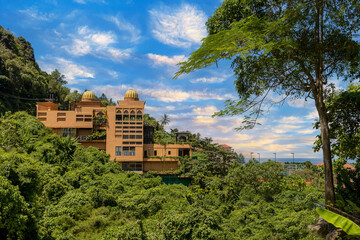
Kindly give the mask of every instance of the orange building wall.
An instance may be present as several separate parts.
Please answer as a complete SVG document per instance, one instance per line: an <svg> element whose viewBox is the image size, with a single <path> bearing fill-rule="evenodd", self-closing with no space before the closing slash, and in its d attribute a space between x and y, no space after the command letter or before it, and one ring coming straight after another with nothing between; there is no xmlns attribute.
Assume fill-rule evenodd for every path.
<svg viewBox="0 0 360 240"><path fill-rule="evenodd" d="M110 156L110 161L115 161L129 165L129 162L142 163L142 171L154 171L158 172L165 171L173 171L178 169L179 159L179 151L184 152L185 148L191 157L191 146L188 144L167 144L166 146L158 144L143 144L144 135L143 122L143 114L145 105L145 101L139 101L138 98L130 99L125 97L125 99L117 101L118 106L112 106L102 107L101 102L87 99L76 104L76 109L68 111L58 111L58 104L41 102L37 103L37 118L57 134L61 135L64 128L69 128L76 129L75 134L79 138L79 142L85 147L93 146L106 151ZM99 129L106 130L106 140L85 140L82 136L88 136L94 131ZM106 125L99 126L93 122L93 117L99 112L105 113L107 118ZM125 156L123 153L123 147L135 147L135 156ZM135 120L124 120L124 113L127 109L129 117L132 110L135 112ZM116 156L115 151L116 146L122 147L121 156ZM121 111L122 118L121 122L116 120L116 115L119 110ZM135 139L124 139L124 135L135 136ZM157 151L157 157L153 158L146 157L154 155L154 151ZM137 116L141 116L141 120L137 120ZM144 157L144 151L148 154Z"/></svg>

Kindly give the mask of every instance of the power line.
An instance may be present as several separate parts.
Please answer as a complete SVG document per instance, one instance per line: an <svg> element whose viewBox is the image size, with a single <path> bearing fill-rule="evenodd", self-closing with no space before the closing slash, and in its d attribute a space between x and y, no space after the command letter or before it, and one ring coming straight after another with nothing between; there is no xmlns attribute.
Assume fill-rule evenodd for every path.
<svg viewBox="0 0 360 240"><path fill-rule="evenodd" d="M49 101L53 101L53 97L51 95L50 98L27 98L21 97L6 93L2 92L0 92L1 94L14 98L22 100L37 101L42 100Z"/></svg>

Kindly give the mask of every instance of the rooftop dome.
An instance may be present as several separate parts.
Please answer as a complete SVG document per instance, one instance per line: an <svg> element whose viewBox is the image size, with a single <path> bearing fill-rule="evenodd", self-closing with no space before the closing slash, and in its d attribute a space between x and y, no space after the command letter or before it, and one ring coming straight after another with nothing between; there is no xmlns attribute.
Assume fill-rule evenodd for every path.
<svg viewBox="0 0 360 240"><path fill-rule="evenodd" d="M95 99L95 94L91 91L89 90L83 93L81 101L94 101Z"/></svg>
<svg viewBox="0 0 360 240"><path fill-rule="evenodd" d="M137 100L139 100L138 95L138 94L135 90L131 89L129 90L125 93L125 95L124 99L135 100L139 101Z"/></svg>

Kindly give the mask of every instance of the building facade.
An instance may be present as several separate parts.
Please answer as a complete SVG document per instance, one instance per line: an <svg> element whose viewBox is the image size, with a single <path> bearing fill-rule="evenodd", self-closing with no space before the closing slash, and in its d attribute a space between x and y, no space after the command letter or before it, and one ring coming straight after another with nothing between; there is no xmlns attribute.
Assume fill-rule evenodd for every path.
<svg viewBox="0 0 360 240"><path fill-rule="evenodd" d="M177 170L179 163L179 157L187 156L191 157L191 145L180 141L174 144L159 145L146 140L147 133L143 131L147 130L144 126L143 116L145 105L145 101L140 101L137 92L131 89L126 92L123 100L117 100L117 106L110 106L104 107L100 101L96 101L95 94L91 91L86 91L82 96L82 100L76 104L74 109L66 111L58 110L58 105L51 102L37 102L37 118L46 126L53 129L54 132L63 136L70 136L78 139L81 144L85 147L94 146L110 155L110 160L115 161L120 163L123 170L128 171L144 172L151 171L158 173L169 173Z"/></svg>

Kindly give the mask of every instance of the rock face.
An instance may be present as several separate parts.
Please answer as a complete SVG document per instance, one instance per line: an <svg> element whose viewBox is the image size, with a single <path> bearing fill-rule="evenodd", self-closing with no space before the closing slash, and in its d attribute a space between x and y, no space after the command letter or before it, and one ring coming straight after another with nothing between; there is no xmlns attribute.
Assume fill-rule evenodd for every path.
<svg viewBox="0 0 360 240"><path fill-rule="evenodd" d="M41 70L35 60L34 52L31 44L22 37L17 37L0 26L0 114L9 111L15 111L24 110L34 114L35 110L35 103L37 99L49 98L49 84L52 80L52 76Z"/></svg>
<svg viewBox="0 0 360 240"><path fill-rule="evenodd" d="M323 219L321 219L314 225L309 225L308 228L309 231L313 231L317 233L316 234L328 240L334 240L342 233L343 233L342 229L337 228Z"/></svg>

